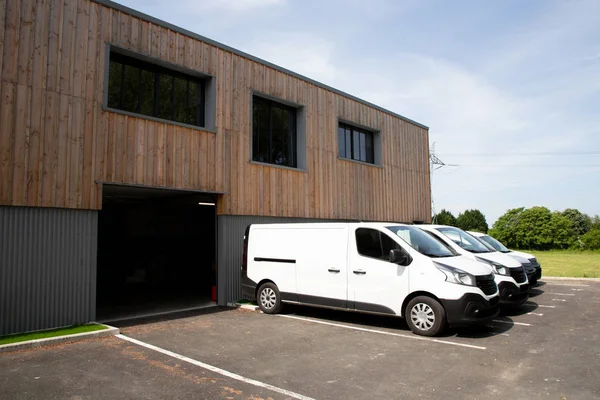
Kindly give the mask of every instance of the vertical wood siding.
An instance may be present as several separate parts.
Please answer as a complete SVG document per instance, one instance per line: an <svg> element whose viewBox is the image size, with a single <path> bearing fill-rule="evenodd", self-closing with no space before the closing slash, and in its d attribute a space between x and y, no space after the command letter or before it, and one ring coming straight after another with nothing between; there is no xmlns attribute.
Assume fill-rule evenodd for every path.
<svg viewBox="0 0 600 400"><path fill-rule="evenodd" d="M273 68L107 6L86 0L0 0L0 205L101 209L101 186L97 181L179 188L227 193L218 202L218 214L409 221L430 219L430 186L428 164L428 133L426 129L369 106ZM216 77L216 133L103 111L106 43L193 69ZM306 172L250 164L250 102L252 89L305 106L306 110ZM382 130L383 168L337 159L337 117Z"/></svg>

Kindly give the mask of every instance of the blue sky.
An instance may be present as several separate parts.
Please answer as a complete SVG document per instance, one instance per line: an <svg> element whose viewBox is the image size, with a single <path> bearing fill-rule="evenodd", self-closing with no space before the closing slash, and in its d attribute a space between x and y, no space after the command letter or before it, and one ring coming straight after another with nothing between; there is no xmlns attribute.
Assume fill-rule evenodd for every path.
<svg viewBox="0 0 600 400"><path fill-rule="evenodd" d="M467 208L478 208L485 214L490 225L509 208L541 205L556 211L571 207L590 214L600 214L600 0L505 0L501 1L347 0L119 0L120 3L254 55L375 103L430 127L430 141L441 161L461 167L443 167L432 174L432 191L436 211L447 208L456 215ZM572 165L597 165L578 168Z"/></svg>

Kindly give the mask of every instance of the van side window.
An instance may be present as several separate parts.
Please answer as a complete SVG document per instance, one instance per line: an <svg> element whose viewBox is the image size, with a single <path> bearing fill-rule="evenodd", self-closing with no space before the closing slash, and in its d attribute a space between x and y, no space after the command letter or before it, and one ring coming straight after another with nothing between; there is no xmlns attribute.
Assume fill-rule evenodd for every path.
<svg viewBox="0 0 600 400"><path fill-rule="evenodd" d="M389 261L389 253L391 249L400 249L400 246L388 236L375 229L361 228L357 229L355 234L358 253L364 256L380 259L384 261Z"/></svg>

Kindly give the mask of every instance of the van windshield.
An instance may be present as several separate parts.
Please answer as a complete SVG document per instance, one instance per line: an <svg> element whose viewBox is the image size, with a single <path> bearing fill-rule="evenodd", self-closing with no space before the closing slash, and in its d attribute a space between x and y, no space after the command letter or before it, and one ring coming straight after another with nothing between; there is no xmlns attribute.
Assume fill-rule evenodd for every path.
<svg viewBox="0 0 600 400"><path fill-rule="evenodd" d="M489 253L495 250L491 250L478 240L474 237L460 229L452 227L441 227L436 229L445 235L453 241L459 246L465 250L474 253Z"/></svg>
<svg viewBox="0 0 600 400"><path fill-rule="evenodd" d="M386 228L388 229L403 240L417 251L426 256L434 258L443 257L453 257L459 255L441 242L435 239L418 228L411 226L404 226L400 225L398 226L387 226Z"/></svg>
<svg viewBox="0 0 600 400"><path fill-rule="evenodd" d="M508 253L511 251L496 239L488 235L484 235L486 236L482 236L478 238L483 241L489 245L496 250L503 253Z"/></svg>

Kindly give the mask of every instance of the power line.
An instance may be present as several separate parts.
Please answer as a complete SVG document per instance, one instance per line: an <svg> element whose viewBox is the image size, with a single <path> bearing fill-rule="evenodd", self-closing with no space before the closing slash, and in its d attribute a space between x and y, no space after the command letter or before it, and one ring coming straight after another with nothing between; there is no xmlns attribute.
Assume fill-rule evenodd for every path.
<svg viewBox="0 0 600 400"><path fill-rule="evenodd" d="M446 163L442 166L453 167L512 167L600 167L600 164L450 164Z"/></svg>
<svg viewBox="0 0 600 400"><path fill-rule="evenodd" d="M580 155L600 155L600 151L583 151L579 152L513 152L509 153L503 152L490 152L468 153L438 153L447 156L466 156L477 157L493 155L516 156L557 156Z"/></svg>

